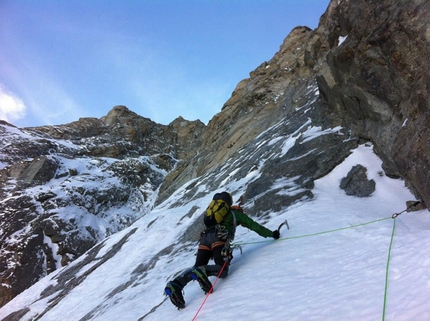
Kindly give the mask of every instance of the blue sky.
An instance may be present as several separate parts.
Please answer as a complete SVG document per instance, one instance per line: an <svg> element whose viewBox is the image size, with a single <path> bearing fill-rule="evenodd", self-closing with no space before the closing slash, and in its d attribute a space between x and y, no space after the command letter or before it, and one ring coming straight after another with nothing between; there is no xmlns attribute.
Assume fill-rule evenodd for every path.
<svg viewBox="0 0 430 321"><path fill-rule="evenodd" d="M199 119L206 123L222 108L238 83L263 62L272 58L285 38L294 27L301 25L316 29L320 17L328 6L329 0L186 0L132 0L119 1L97 0L90 1L84 0L0 0L0 118L20 127L63 124L75 121L82 117L103 117L116 105L125 105L134 112L162 124L168 124L180 115L189 120Z"/></svg>

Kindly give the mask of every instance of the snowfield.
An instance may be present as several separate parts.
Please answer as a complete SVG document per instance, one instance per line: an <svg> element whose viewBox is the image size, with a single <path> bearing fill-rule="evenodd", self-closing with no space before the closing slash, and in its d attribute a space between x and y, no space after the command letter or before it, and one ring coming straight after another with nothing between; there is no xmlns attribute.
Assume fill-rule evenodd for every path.
<svg viewBox="0 0 430 321"><path fill-rule="evenodd" d="M174 208L189 183L184 186L170 198L128 228L113 235L101 243L96 259L78 268L89 254L83 256L66 267L49 275L0 309L0 318L27 307L29 312L20 320L97 320L101 321L220 320L367 320L430 320L430 216L428 211L404 212L394 220L391 216L406 209L405 201L415 199L401 180L391 179L384 175L380 160L374 153L372 147L362 145L328 175L316 181L313 199L299 202L259 222L273 230L287 218L291 229L282 228L280 240L266 239L242 227L238 227L235 242L242 246L243 253L236 249L228 277L217 281L214 292L206 299L196 282L191 283L183 290L187 308L178 311L163 294L164 284L179 272L193 264L197 243L179 244L178 240L191 223L198 220L215 192L223 190L245 190L247 184L256 174L240 181L226 181L221 190L208 191L202 186L205 196ZM348 197L339 187L340 181L356 163L368 168L368 178L376 181L376 190L369 198ZM45 297L42 292L49 286L55 286L62 275L73 272L71 280L83 276L83 280L54 305L50 301L58 297L60 290ZM294 180L279 179L275 185L284 184L293 191ZM105 255L115 250L115 255L105 260ZM51 308L42 314L50 304Z"/></svg>

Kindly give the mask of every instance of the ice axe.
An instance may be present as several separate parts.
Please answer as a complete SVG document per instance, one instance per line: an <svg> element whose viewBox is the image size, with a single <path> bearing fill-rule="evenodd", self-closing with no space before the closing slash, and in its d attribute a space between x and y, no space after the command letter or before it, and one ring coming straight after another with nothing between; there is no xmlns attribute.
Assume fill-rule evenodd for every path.
<svg viewBox="0 0 430 321"><path fill-rule="evenodd" d="M290 228L287 220L286 218L285 221L280 224L278 228L278 232L280 233L281 228L285 225L289 231Z"/></svg>

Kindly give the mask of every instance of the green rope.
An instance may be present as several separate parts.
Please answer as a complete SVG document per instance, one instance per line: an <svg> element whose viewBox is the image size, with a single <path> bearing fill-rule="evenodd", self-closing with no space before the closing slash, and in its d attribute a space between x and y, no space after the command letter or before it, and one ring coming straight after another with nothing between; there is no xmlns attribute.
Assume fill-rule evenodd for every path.
<svg viewBox="0 0 430 321"><path fill-rule="evenodd" d="M379 219L372 221L350 226L346 227L329 230L316 233L302 235L298 236L281 238L276 241L295 239L307 237L320 235L344 230L349 229L360 227L379 222L391 219L393 219L394 222L392 231L390 244L388 254L388 258L386 266L385 286L384 297L383 312L382 321L385 321L385 317L387 298L389 266L390 264L391 251L393 242L395 227L396 223L396 219L392 217L388 217ZM271 240L263 240L265 241L260 241L240 243L235 243L231 245L237 245L241 246L242 245L257 244L262 243L271 242Z"/></svg>
<svg viewBox="0 0 430 321"><path fill-rule="evenodd" d="M388 287L388 281L389 281L388 277L389 273L389 269L391 254L392 247L394 236L395 229L396 223L396 219L393 219L394 223L393 222L393 227L392 231L390 244L388 254L388 256L386 268L385 285L384 296L383 310L382 321L386 320L385 319L386 308Z"/></svg>
<svg viewBox="0 0 430 321"><path fill-rule="evenodd" d="M364 226L382 221L390 219L392 219L392 217L388 217L380 219L379 219L372 221L359 224L346 227L319 232L315 233L302 235L298 236L280 238L276 241L295 239L313 236L325 234L343 230L355 228L359 227ZM231 245L243 245L258 244L263 243L270 242L273 240L262 240L264 241L259 241L240 243L234 243Z"/></svg>

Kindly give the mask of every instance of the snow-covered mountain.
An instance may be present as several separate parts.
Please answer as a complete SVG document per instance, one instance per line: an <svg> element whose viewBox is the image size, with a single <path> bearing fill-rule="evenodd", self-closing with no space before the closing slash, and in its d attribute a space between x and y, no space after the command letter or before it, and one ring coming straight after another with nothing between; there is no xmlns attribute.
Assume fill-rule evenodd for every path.
<svg viewBox="0 0 430 321"><path fill-rule="evenodd" d="M429 176L429 145L428 64L429 40L425 36L430 9L428 1L344 1L332 0L317 29L298 27L292 30L272 59L263 63L238 84L231 97L207 125L178 118L168 126L159 125L121 106L116 106L102 119L85 118L71 124L20 129L0 121L0 317L4 320L120 320L202 319L277 320L421 320L429 319L430 289L428 252L430 223L426 206L430 201ZM198 312L204 298L198 286L191 284L185 289L186 309L178 312L162 294L165 283L183 269L192 265L202 224L201 215L215 192L226 190L245 201L245 211L256 220L273 230L287 218L292 229L282 231L282 240L266 240L251 232L239 229L235 242L243 247L243 255L236 251L229 278L218 282L214 292ZM410 210L392 220L392 215L406 209Z"/></svg>
<svg viewBox="0 0 430 321"><path fill-rule="evenodd" d="M134 113L124 106L116 106L102 119L82 118L78 121L64 125L21 129L0 120L0 294L0 307L42 277L74 260L104 238L127 227L153 207L158 194L158 189L168 173L175 167L179 157L184 157L192 151L199 133L206 126L199 121L189 122L179 117L168 126L160 125Z"/></svg>
<svg viewBox="0 0 430 321"><path fill-rule="evenodd" d="M242 246L243 252L235 251L229 276L217 282L214 291L201 308L205 297L197 283L191 283L185 288L186 308L178 311L163 294L164 284L177 273L193 264L197 238L183 242L184 231L190 234L195 221L201 221L201 214L216 191L229 190L239 197L250 183L262 174L260 170L252 171L240 179L225 177L217 190L211 190L208 185L209 177L221 179L223 172L204 177L184 185L165 202L124 230L109 237L68 266L51 274L18 296L0 310L3 320L190 320L233 320L382 320L425 320L430 317L430 261L427 257L430 240L430 218L426 210L402 213L394 222L391 215L405 210L405 201L414 198L405 187L403 181L391 179L384 175L379 158L375 155L371 146L361 145L329 174L315 181L312 199L301 200L288 208L266 214L259 222L275 230L281 221L288 219L290 231L283 227L280 240L264 239L244 228L239 228L235 241ZM376 190L370 197L362 198L347 195L339 186L341 179L358 163L368 168L367 176L376 182ZM300 187L291 179L283 178L270 188L284 195L299 193ZM191 201L183 202L184 197L192 188L196 191ZM240 171L238 162L229 169ZM278 148L278 154L287 151Z"/></svg>

